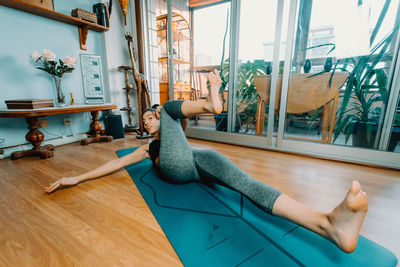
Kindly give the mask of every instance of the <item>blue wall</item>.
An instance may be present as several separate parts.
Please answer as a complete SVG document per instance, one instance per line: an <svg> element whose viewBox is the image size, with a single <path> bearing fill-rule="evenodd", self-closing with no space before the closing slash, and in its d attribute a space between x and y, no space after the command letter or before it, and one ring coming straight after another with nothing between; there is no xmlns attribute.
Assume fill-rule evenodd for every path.
<svg viewBox="0 0 400 267"><path fill-rule="evenodd" d="M41 98L49 98L54 99L55 95L53 82L50 75L35 68L36 64L30 57L30 53L35 49L41 53L43 49L50 49L57 55L57 59L67 56L75 56L79 59L80 54L90 54L103 55L103 33L89 31L87 38L87 51L80 49L78 30L75 26L6 7L0 6L1 41L0 46L0 109L7 108L4 101L8 99ZM45 140L53 137L71 135L71 131L76 134L85 132L89 130L90 116L86 113L75 114L57 115L47 117L50 126L44 130ZM0 143L0 147L6 147L26 143L25 136L27 132L27 124L23 118L7 119L2 118L0 122L0 139L5 139L4 143ZM73 72L65 75L62 82L67 101L70 101L69 92L73 93L76 104L84 104L84 95L81 74L80 61ZM84 1L72 0L68 1L54 0L55 11L65 14L70 15L72 9L79 8L92 11L92 5L101 1ZM71 129L63 124L64 117L72 117ZM106 98L109 100L107 82L103 77ZM103 76L105 76L106 59L102 58Z"/></svg>

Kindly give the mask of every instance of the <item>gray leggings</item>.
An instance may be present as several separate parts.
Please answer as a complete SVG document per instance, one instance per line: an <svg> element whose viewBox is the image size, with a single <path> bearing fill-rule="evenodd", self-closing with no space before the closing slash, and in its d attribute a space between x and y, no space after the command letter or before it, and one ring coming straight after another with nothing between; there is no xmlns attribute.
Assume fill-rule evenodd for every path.
<svg viewBox="0 0 400 267"><path fill-rule="evenodd" d="M198 182L213 182L227 187L241 193L258 206L268 212L272 214L272 209L276 200L281 193L277 190L253 178L239 168L231 161L223 155L212 150L200 150L191 148L181 127L180 120L186 118L181 111L181 106L184 101L175 100L166 102L161 110L160 133L160 150L159 159L160 169L164 177L168 182L181 184L193 181Z"/></svg>

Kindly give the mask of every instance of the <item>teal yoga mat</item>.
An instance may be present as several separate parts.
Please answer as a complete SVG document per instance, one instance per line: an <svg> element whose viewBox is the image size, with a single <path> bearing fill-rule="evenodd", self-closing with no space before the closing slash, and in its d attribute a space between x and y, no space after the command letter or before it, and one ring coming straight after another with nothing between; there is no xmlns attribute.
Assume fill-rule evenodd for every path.
<svg viewBox="0 0 400 267"><path fill-rule="evenodd" d="M237 192L218 185L207 185L200 183L191 183L183 185L173 184L163 181L161 173L153 166L151 160L147 159L138 163L126 167L133 180L182 262L186 266L325 266L396 266L398 260L390 251L368 239L360 236L357 248L353 253L349 254L343 252L330 242L314 233L284 219L267 214ZM133 152L136 148L130 148L117 151L119 157Z"/></svg>

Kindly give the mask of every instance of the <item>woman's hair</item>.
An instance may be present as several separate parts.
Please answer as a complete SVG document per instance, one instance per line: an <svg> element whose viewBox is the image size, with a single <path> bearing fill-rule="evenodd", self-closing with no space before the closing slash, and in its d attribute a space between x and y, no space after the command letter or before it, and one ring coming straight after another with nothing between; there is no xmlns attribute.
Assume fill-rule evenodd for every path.
<svg viewBox="0 0 400 267"><path fill-rule="evenodd" d="M156 109L151 107L150 108L146 108L143 112L143 114L147 112L147 111L156 112Z"/></svg>
<svg viewBox="0 0 400 267"><path fill-rule="evenodd" d="M155 112L156 112L157 107L161 105L158 104L155 104L150 107L145 109L142 114L143 114L148 111Z"/></svg>

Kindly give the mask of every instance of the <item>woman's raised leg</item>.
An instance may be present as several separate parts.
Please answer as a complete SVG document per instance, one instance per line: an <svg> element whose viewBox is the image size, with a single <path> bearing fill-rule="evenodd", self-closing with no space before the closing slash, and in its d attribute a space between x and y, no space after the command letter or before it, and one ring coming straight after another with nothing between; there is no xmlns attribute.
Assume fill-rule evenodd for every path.
<svg viewBox="0 0 400 267"><path fill-rule="evenodd" d="M160 168L166 179L171 182L178 183L186 183L194 180L196 181L200 180L195 164L192 151L180 124L180 120L199 114L206 113L212 113L217 114L222 111L222 105L218 97L218 93L221 83L218 72L216 71L209 74L207 78L210 82L210 91L206 101L181 101L179 100L169 101L164 104L161 111L160 126L160 152L159 156Z"/></svg>
<svg viewBox="0 0 400 267"><path fill-rule="evenodd" d="M368 204L365 192L362 191L359 182L353 181L351 186L344 200L330 213L324 213L316 211L298 202L283 194L276 199L272 212L275 215L285 218L313 231L330 240L345 252L352 252L356 247L361 226L368 209Z"/></svg>
<svg viewBox="0 0 400 267"><path fill-rule="evenodd" d="M210 88L208 96L205 101L199 100L201 101L184 101L181 108L183 114L187 117L191 117L198 114L209 113L217 114L221 113L222 109L222 105L219 99L218 92L220 88L221 84L221 80L217 71L215 69L214 72L210 72L207 76L207 78L210 82Z"/></svg>
<svg viewBox="0 0 400 267"><path fill-rule="evenodd" d="M344 200L331 213L324 213L316 211L302 204L273 188L253 178L248 174L239 169L235 164L221 154L211 150L193 150L194 159L202 180L214 182L230 188L241 193L258 206L268 212L287 219L308 229L330 240L345 252L351 252L356 248L359 232L365 216L368 209L368 205L365 192L362 191L360 185L357 181L353 181L352 185Z"/></svg>
<svg viewBox="0 0 400 267"><path fill-rule="evenodd" d="M193 180L200 180L195 166L191 148L181 127L180 120L186 118L181 111L181 106L184 101L168 101L163 106L161 110L160 125L160 142L159 165L160 169L163 174L164 178L170 182L175 183L187 183Z"/></svg>
<svg viewBox="0 0 400 267"><path fill-rule="evenodd" d="M269 213L272 213L272 209L276 200L281 194L279 191L253 178L248 174L239 168L230 160L228 158L217 152L212 150L207 150L193 149L193 154L197 169L202 180L206 182L213 182L224 186L239 192L245 196L259 207Z"/></svg>

